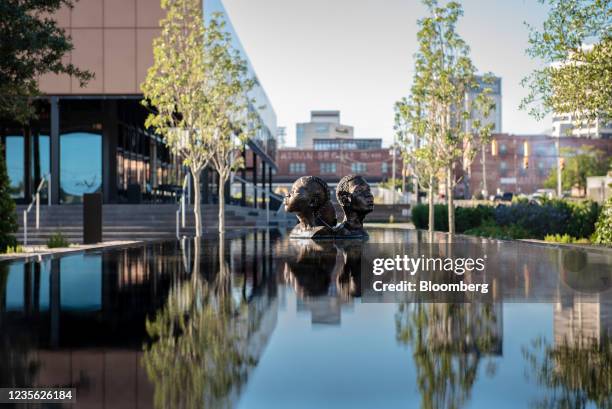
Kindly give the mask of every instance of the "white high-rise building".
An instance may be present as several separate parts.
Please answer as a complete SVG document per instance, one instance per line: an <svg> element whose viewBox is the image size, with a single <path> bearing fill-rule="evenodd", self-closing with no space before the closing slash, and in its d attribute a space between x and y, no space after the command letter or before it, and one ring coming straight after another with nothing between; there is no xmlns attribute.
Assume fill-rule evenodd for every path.
<svg viewBox="0 0 612 409"><path fill-rule="evenodd" d="M595 120L586 122L579 122L571 115L554 115L553 120L552 134L556 137L564 137L568 136L592 138L612 139L612 121L605 121L599 117Z"/></svg>

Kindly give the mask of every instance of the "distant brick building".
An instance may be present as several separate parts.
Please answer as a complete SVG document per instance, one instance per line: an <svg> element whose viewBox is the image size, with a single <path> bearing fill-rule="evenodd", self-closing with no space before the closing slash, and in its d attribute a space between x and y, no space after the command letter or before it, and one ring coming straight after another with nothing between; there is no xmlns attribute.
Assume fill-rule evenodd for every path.
<svg viewBox="0 0 612 409"><path fill-rule="evenodd" d="M343 150L323 150L286 148L277 150L277 163L278 169L273 178L275 184L282 184L291 183L301 176L306 175L315 175L320 177L330 184L336 184L342 176L349 174L361 174L371 183L377 183L392 178L392 163L393 159L389 149ZM396 160L396 177L401 178L402 163L399 154Z"/></svg>
<svg viewBox="0 0 612 409"><path fill-rule="evenodd" d="M493 138L497 143L497 155L493 157L490 143L486 148L486 163L487 187L489 194L495 194L497 191L530 194L543 187L544 182L557 163L556 138L548 135L528 135L494 134ZM469 171L464 176L456 189L456 195L471 197L482 190L482 173L481 154L479 153L472 164ZM560 137L560 149L569 147L576 148L586 145L602 150L608 155L612 156L612 139L591 139L575 137ZM525 148L525 142L529 143L527 167L524 166Z"/></svg>

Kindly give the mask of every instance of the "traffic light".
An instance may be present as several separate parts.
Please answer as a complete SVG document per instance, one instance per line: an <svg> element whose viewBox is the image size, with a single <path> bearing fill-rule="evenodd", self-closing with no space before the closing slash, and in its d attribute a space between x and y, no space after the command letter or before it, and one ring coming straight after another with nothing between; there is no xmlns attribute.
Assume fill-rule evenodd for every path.
<svg viewBox="0 0 612 409"><path fill-rule="evenodd" d="M558 160L559 168L562 170L564 170L565 166L565 158L561 157Z"/></svg>
<svg viewBox="0 0 612 409"><path fill-rule="evenodd" d="M492 156L497 156L498 154L498 144L496 140L492 140L491 143L491 152Z"/></svg>
<svg viewBox="0 0 612 409"><path fill-rule="evenodd" d="M529 159L526 155L523 159L523 168L526 169L529 167Z"/></svg>

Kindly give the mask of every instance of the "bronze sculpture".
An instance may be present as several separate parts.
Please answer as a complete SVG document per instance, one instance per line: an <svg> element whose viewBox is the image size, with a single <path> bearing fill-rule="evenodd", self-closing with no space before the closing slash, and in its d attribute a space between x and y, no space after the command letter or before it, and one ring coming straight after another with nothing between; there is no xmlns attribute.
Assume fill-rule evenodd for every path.
<svg viewBox="0 0 612 409"><path fill-rule="evenodd" d="M336 229L337 236L349 238L350 237L368 237L367 233L363 228L363 221L366 215L373 210L374 199L368 183L362 176L356 175L347 175L342 178L337 185L336 194L337 199L343 210L344 214L344 218L342 222Z"/></svg>
<svg viewBox="0 0 612 409"><path fill-rule="evenodd" d="M291 232L290 237L308 239L338 239L367 238L368 234L363 228L363 221L366 215L373 210L373 198L368 182L360 175L349 175L342 178L338 184L336 191L336 197L344 213L344 217L341 224L336 225L335 208L331 202L328 186L323 180L315 176L305 176L296 180L292 186L291 191L285 198L285 211L295 213L298 219L298 223Z"/></svg>
<svg viewBox="0 0 612 409"><path fill-rule="evenodd" d="M290 192L285 198L284 204L287 212L295 213L298 219L298 223L291 232L291 238L332 238L334 234L334 227L336 223L336 217L330 199L329 189L326 182L315 176L303 176L295 181Z"/></svg>

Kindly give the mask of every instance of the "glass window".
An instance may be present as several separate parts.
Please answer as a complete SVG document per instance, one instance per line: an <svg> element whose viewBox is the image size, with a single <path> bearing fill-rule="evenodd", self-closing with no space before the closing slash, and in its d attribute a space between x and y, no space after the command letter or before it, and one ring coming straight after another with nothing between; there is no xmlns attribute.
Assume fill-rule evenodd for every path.
<svg viewBox="0 0 612 409"><path fill-rule="evenodd" d="M64 133L60 137L60 197L62 203L82 203L82 194L97 192L101 190L102 186L102 137L98 134L83 132Z"/></svg>
<svg viewBox="0 0 612 409"><path fill-rule="evenodd" d="M316 124L315 131L318 133L328 133L329 129L329 125L327 124L318 124L317 126Z"/></svg>
<svg viewBox="0 0 612 409"><path fill-rule="evenodd" d="M335 173L336 171L336 163L332 162L325 162L320 164L320 173Z"/></svg>
<svg viewBox="0 0 612 409"><path fill-rule="evenodd" d="M382 162L381 165L381 172L383 173L387 173L388 171L388 163L386 162Z"/></svg>
<svg viewBox="0 0 612 409"><path fill-rule="evenodd" d="M6 136L6 163L10 184L9 191L12 198L23 198L25 194L24 145L24 137L20 135L18 136Z"/></svg>
<svg viewBox="0 0 612 409"><path fill-rule="evenodd" d="M354 173L362 173L366 172L367 168L366 164L364 163L356 162L351 164L351 172Z"/></svg>
<svg viewBox="0 0 612 409"><path fill-rule="evenodd" d="M31 166L32 192L36 189L42 178L48 176L50 172L50 137L47 135L32 135L31 140ZM48 192L48 186L47 183L41 191L41 199L46 200Z"/></svg>
<svg viewBox="0 0 612 409"><path fill-rule="evenodd" d="M499 163L501 164L500 165L499 170L501 176L506 176L508 168L508 166L507 162L503 161Z"/></svg>
<svg viewBox="0 0 612 409"><path fill-rule="evenodd" d="M289 166L289 173L294 174L304 173L306 170L306 164L304 163L290 163Z"/></svg>

